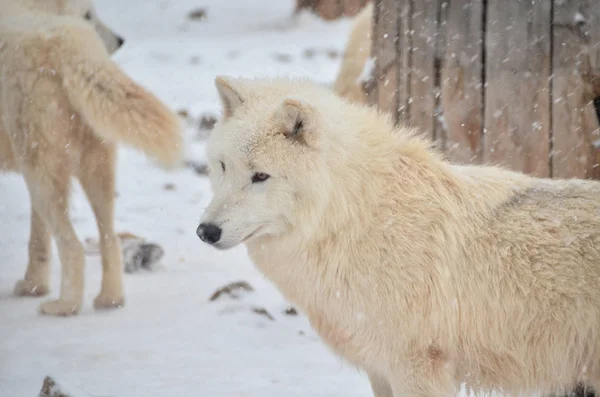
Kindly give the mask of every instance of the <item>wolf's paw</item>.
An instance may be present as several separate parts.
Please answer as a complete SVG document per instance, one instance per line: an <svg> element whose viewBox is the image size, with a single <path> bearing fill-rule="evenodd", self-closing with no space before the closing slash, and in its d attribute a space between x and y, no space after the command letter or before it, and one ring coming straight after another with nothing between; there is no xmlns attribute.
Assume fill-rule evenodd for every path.
<svg viewBox="0 0 600 397"><path fill-rule="evenodd" d="M59 299L57 300L52 300L43 302L39 307L40 314L55 316L73 316L78 314L80 309L81 304L76 301Z"/></svg>
<svg viewBox="0 0 600 397"><path fill-rule="evenodd" d="M14 294L17 296L42 296L48 294L49 290L49 286L47 284L24 279L17 281L14 290Z"/></svg>
<svg viewBox="0 0 600 397"><path fill-rule="evenodd" d="M124 297L122 293L113 293L111 294L102 292L94 299L94 309L111 309L123 307L125 303Z"/></svg>

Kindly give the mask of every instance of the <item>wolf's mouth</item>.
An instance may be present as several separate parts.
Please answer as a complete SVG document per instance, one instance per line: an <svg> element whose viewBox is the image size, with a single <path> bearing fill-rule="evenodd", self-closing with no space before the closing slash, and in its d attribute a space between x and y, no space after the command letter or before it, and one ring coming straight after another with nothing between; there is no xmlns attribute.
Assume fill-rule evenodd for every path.
<svg viewBox="0 0 600 397"><path fill-rule="evenodd" d="M262 229L266 226L264 225L262 225L260 226L248 235L242 240L242 243L244 243L255 235Z"/></svg>

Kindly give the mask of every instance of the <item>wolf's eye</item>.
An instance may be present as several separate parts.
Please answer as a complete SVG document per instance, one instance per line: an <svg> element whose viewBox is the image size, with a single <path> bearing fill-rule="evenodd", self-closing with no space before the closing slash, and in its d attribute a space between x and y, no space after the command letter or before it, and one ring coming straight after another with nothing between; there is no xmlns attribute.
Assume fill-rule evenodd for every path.
<svg viewBox="0 0 600 397"><path fill-rule="evenodd" d="M91 11L87 11L84 16L85 20L91 21L92 19L92 15Z"/></svg>
<svg viewBox="0 0 600 397"><path fill-rule="evenodd" d="M220 161L220 164L223 172L225 172L226 168L224 162L222 161Z"/></svg>
<svg viewBox="0 0 600 397"><path fill-rule="evenodd" d="M260 173L255 173L252 178L252 183L256 183L263 182L269 178L271 176L265 173L262 173L258 172Z"/></svg>

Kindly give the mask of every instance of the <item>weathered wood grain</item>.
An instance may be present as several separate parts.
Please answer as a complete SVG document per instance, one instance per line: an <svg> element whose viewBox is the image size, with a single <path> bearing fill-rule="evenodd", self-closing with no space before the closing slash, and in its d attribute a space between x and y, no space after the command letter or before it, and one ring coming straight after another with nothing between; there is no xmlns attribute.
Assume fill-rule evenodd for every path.
<svg viewBox="0 0 600 397"><path fill-rule="evenodd" d="M553 126L553 153L552 162L553 176L558 177L600 178L600 166L597 165L600 160L600 136L598 130L598 121L592 101L600 92L594 95L597 80L600 76L600 8L595 0L555 0L553 20L553 102L552 106Z"/></svg>
<svg viewBox="0 0 600 397"><path fill-rule="evenodd" d="M451 160L461 163L491 163L538 176L600 178L600 133L594 100L600 105L600 5L597 0L375 0L372 55L375 59L374 78L368 90L371 103L392 114L396 121L409 123L438 142Z"/></svg>
<svg viewBox="0 0 600 397"><path fill-rule="evenodd" d="M374 27L372 47L372 55L375 60L373 86L368 98L383 110L389 113L396 118L399 100L399 92L405 88L405 83L398 80L399 70L402 66L400 48L397 44L400 39L400 28L399 24L401 7L407 0L374 0ZM402 51L408 50L408 46L402 45Z"/></svg>
<svg viewBox="0 0 600 397"><path fill-rule="evenodd" d="M412 12L412 18L411 67L409 80L410 88L410 95L408 99L409 111L408 121L410 125L418 128L424 137L434 139L436 98L436 42L438 38L438 14L441 0L421 0L413 1Z"/></svg>
<svg viewBox="0 0 600 397"><path fill-rule="evenodd" d="M445 130L445 139L444 146L448 156L452 160L459 163L476 163L482 161L483 103L483 76L482 71L484 59L483 48L483 0L453 0L448 3L445 36L446 45L443 57L441 73L441 106L443 110L443 118Z"/></svg>
<svg viewBox="0 0 600 397"><path fill-rule="evenodd" d="M551 126L550 103L550 36L551 1L524 1L488 0L486 31L486 73L484 137L484 153L483 160L488 163L500 164L512 169L543 177L550 176L550 130Z"/></svg>

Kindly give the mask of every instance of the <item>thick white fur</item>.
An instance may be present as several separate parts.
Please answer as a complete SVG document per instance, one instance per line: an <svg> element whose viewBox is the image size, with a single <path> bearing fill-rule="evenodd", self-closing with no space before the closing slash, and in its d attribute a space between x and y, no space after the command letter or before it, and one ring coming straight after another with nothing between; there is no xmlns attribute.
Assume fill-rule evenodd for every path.
<svg viewBox="0 0 600 397"><path fill-rule="evenodd" d="M600 388L600 183L592 181L538 179L492 166L456 166L447 162L409 129L394 127L388 117L371 108L347 102L328 90L304 81L235 79L220 77L216 83L229 115L212 133L207 146L214 197L201 221L220 225L223 234L217 248L229 248L244 241L255 264L278 288L307 315L314 329L334 351L369 374L376 397L451 396L463 382L476 392L501 391L511 395L564 393L580 383ZM261 183L250 183L254 172L268 173L272 177Z"/></svg>
<svg viewBox="0 0 600 397"><path fill-rule="evenodd" d="M51 235L56 239L62 265L60 299L42 303L41 312L53 315L70 315L79 312L83 295L84 252L69 219L68 203L71 177L75 176L80 180L97 218L102 248L103 275L102 288L94 303L97 308L119 307L124 303L121 254L113 223L116 142L121 141L139 148L166 166L177 164L180 159L182 137L178 117L154 96L123 73L108 55L123 43L97 19L90 0L0 0L0 143L0 169L23 173L32 201L31 234L29 244L29 263L24 279L18 282L15 288L16 295L46 295L49 290L49 264Z"/></svg>

